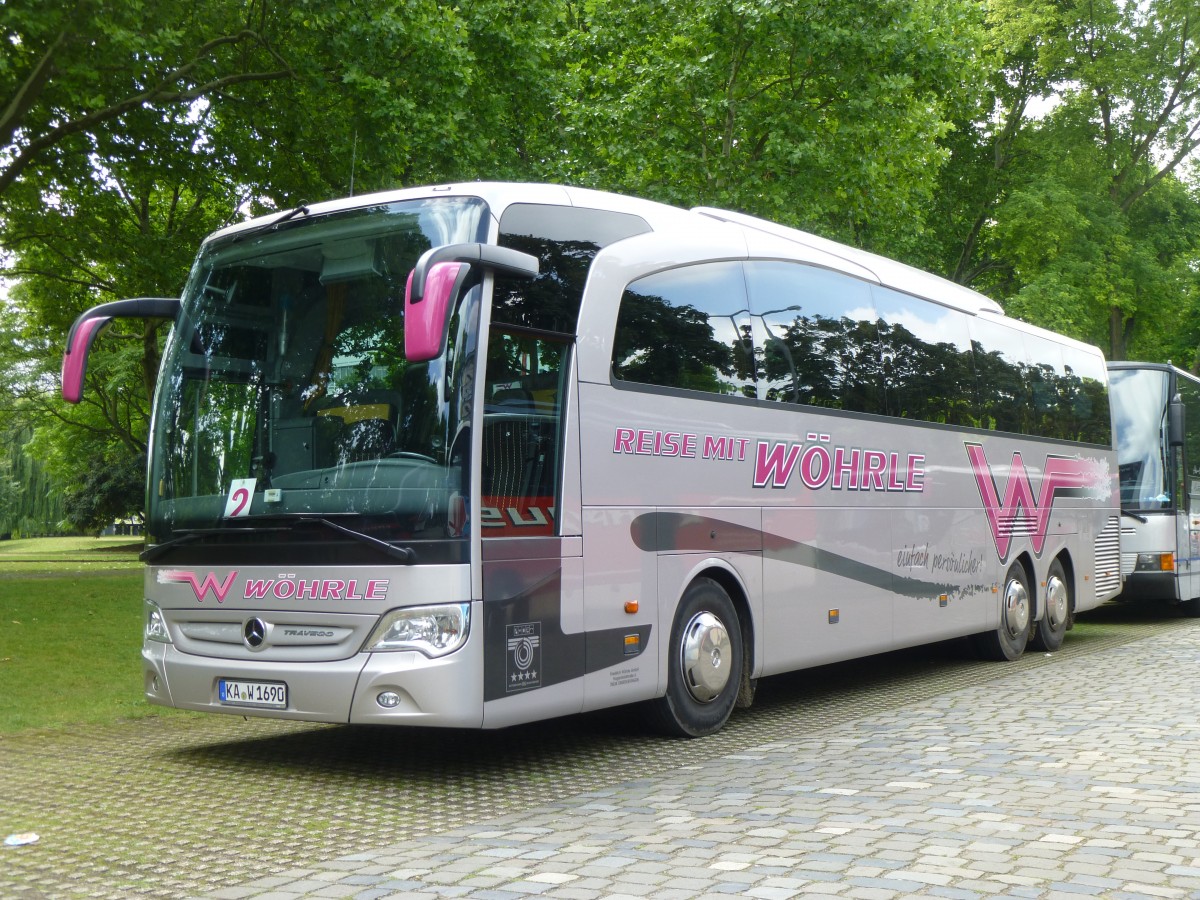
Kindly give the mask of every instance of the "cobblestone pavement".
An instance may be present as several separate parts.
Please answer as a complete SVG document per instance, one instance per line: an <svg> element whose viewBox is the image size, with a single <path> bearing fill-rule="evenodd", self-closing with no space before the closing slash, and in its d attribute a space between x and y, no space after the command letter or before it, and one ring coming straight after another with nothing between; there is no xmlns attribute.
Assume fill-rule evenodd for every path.
<svg viewBox="0 0 1200 900"><path fill-rule="evenodd" d="M301 897L615 898L633 896L861 897L1200 897L1200 698L1195 689L1200 658L1200 622L1109 609L1071 633L1059 654L1030 654L1011 666L973 662L953 644L763 681L758 702L715 737L694 742L647 738L621 711L495 732L410 732L301 725L221 717L169 717L78 733L42 732L0 738L0 831L38 831L38 844L0 850L0 898L153 896L267 900Z"/></svg>
<svg viewBox="0 0 1200 900"><path fill-rule="evenodd" d="M804 895L879 898L919 894L948 897L1173 897L1200 896L1200 697L1196 690L1200 630L1188 629L1028 673L1014 674L841 725L817 734L781 734L774 740L651 778L631 780L421 840L306 867L211 896L225 898L466 896L499 900L536 895L569 898L747 896L773 900Z"/></svg>

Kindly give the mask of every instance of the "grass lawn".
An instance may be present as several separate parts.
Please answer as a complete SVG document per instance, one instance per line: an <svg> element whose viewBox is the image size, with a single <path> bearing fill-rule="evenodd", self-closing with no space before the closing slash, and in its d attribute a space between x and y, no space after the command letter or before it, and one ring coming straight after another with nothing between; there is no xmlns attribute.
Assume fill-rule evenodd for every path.
<svg viewBox="0 0 1200 900"><path fill-rule="evenodd" d="M132 546L130 537L105 539L55 538L0 542L0 734L41 727L94 724L166 712L143 701L140 653L142 626L142 566L136 559L137 549L111 549Z"/></svg>

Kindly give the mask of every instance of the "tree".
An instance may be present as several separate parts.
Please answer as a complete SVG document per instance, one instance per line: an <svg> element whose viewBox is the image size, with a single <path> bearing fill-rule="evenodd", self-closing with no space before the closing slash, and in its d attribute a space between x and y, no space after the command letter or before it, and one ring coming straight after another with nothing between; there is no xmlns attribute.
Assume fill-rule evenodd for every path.
<svg viewBox="0 0 1200 900"><path fill-rule="evenodd" d="M1200 18L1193 3L1163 0L1135 4L1121 0L1073 0L1063 3L998 0L988 6L988 54L996 61L989 94L951 139L952 160L943 173L937 220L946 224L926 246L926 262L936 259L957 279L999 297L1010 312L1107 347L1111 358L1124 359L1131 350L1153 359L1192 357L1198 336L1190 322L1197 283L1193 266L1200 249L1195 173L1184 165L1200 146ZM1142 326L1174 324L1166 341ZM1185 341L1171 340L1183 330Z"/></svg>
<svg viewBox="0 0 1200 900"><path fill-rule="evenodd" d="M86 0L68 4L7 0L0 22L6 53L0 60L0 96L9 98L0 119L0 197L33 168L44 172L66 165L71 155L91 149L90 140L100 133L114 133L129 116L146 109L187 111L196 103L248 83L288 78L292 70L274 47L270 6L265 0L237 3L214 0L184 3L173 0L113 2Z"/></svg>
<svg viewBox="0 0 1200 900"><path fill-rule="evenodd" d="M573 143L560 168L567 179L644 194L684 205L720 205L803 226L859 244L895 251L910 245L924 227L924 214L946 153L940 143L950 127L950 114L975 85L980 24L975 3L869 0L849 5L810 0L735 3L713 0L684 5L656 0L634 5L608 3L591 5L569 36L576 88L565 115Z"/></svg>
<svg viewBox="0 0 1200 900"><path fill-rule="evenodd" d="M4 6L5 37L19 52L0 63L0 84L13 91L0 137L10 145L0 157L0 233L11 260L3 274L18 278L0 356L19 377L10 380L9 416L38 427L37 446L56 475L69 480L81 472L111 467L120 454L145 456L151 397L165 322L118 322L96 343L83 404L69 409L50 392L68 325L84 309L107 300L133 296L179 296L192 258L203 236L249 209L263 212L344 193L399 185L404 180L471 176L502 147L509 147L505 173L518 178L531 144L506 140L523 130L546 83L536 70L522 68L546 49L535 26L550 4L487 1L462 10L431 0L397 0L368 7L352 2L237 3L226 0L145 5L138 0L115 3L85 2L75 14L41 7ZM496 90L500 78L529 89L525 93Z"/></svg>

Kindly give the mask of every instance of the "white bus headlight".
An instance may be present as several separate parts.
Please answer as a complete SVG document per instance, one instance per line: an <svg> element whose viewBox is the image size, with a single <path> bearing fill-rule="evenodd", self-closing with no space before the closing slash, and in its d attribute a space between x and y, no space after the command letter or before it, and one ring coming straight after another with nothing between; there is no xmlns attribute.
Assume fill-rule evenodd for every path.
<svg viewBox="0 0 1200 900"><path fill-rule="evenodd" d="M171 638L160 607L152 601L146 600L144 606L144 640L171 644Z"/></svg>
<svg viewBox="0 0 1200 900"><path fill-rule="evenodd" d="M470 621L470 603L454 604L396 609L384 615L364 647L367 652L415 650L434 658L444 656L457 650L466 642Z"/></svg>

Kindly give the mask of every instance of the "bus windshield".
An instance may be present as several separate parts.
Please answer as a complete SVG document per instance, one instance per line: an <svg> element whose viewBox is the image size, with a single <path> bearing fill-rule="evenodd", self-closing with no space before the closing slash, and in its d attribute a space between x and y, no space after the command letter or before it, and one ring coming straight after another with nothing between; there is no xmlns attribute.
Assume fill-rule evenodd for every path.
<svg viewBox="0 0 1200 900"><path fill-rule="evenodd" d="M1169 372L1157 369L1112 369L1110 373L1110 390L1113 396L1114 428L1116 432L1122 509L1134 512L1167 509L1173 505L1171 491L1172 479L1168 462L1166 409L1168 405Z"/></svg>
<svg viewBox="0 0 1200 900"><path fill-rule="evenodd" d="M404 356L403 311L406 278L421 254L433 246L486 239L487 206L474 198L444 198L391 203L309 218L300 213L280 223L229 235L206 246L193 270L160 376L152 437L148 522L151 545L235 528L242 535L312 532L326 542L354 532L389 544L455 541L468 533L469 413L480 290L477 285L466 290L450 323L447 352L430 362L409 363ZM300 520L314 520L334 528L297 529Z"/></svg>

